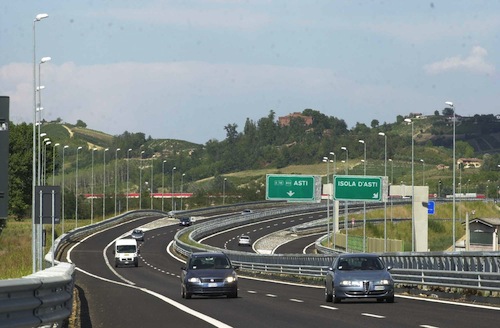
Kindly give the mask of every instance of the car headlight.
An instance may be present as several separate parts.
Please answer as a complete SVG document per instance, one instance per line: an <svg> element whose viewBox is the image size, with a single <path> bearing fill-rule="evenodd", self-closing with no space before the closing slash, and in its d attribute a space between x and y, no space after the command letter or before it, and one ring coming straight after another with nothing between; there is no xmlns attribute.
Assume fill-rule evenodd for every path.
<svg viewBox="0 0 500 328"><path fill-rule="evenodd" d="M389 285L391 284L390 280L384 279L378 281L376 281L375 284L378 285Z"/></svg>
<svg viewBox="0 0 500 328"><path fill-rule="evenodd" d="M193 283L201 283L201 280L198 278L196 277L192 277L188 279L188 282Z"/></svg>
<svg viewBox="0 0 500 328"><path fill-rule="evenodd" d="M225 281L228 283L232 283L236 281L237 281L237 277L235 273L234 275L226 277Z"/></svg>
<svg viewBox="0 0 500 328"><path fill-rule="evenodd" d="M359 281L344 280L340 282L340 285L343 286L357 287L361 287L363 282Z"/></svg>

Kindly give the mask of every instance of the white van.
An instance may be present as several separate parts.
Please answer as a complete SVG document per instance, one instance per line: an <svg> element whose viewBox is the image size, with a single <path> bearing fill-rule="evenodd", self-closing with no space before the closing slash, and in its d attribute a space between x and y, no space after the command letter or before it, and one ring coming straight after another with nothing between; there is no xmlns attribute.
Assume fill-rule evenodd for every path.
<svg viewBox="0 0 500 328"><path fill-rule="evenodd" d="M115 267L118 267L120 265L133 265L138 268L138 253L139 253L137 241L135 239L127 238L125 239L120 239L116 240L115 245L114 253L115 257Z"/></svg>

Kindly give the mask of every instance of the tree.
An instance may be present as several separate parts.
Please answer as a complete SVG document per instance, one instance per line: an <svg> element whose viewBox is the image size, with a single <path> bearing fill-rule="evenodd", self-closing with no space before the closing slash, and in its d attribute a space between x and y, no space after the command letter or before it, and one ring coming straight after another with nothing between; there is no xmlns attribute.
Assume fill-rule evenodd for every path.
<svg viewBox="0 0 500 328"><path fill-rule="evenodd" d="M454 112L454 110L455 109L447 107L449 108L444 108L442 111L443 116L453 116Z"/></svg>
<svg viewBox="0 0 500 328"><path fill-rule="evenodd" d="M87 126L87 124L81 120L79 120L81 119L77 120L76 127L86 128Z"/></svg>
<svg viewBox="0 0 500 328"><path fill-rule="evenodd" d="M379 121L375 119L374 118L371 122L371 128L377 128L379 125Z"/></svg>

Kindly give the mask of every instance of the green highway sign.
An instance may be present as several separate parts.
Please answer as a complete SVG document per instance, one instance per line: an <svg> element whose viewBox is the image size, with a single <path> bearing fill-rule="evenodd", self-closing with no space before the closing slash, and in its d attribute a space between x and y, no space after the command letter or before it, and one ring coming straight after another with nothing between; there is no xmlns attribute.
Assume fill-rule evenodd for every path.
<svg viewBox="0 0 500 328"><path fill-rule="evenodd" d="M321 180L319 176L305 175L291 175L269 174L266 177L266 200L283 200L301 202L321 202Z"/></svg>
<svg viewBox="0 0 500 328"><path fill-rule="evenodd" d="M385 186L387 186L387 177L375 176L358 176L347 175L343 176L334 176L334 200L372 201L381 201L387 199L387 194Z"/></svg>

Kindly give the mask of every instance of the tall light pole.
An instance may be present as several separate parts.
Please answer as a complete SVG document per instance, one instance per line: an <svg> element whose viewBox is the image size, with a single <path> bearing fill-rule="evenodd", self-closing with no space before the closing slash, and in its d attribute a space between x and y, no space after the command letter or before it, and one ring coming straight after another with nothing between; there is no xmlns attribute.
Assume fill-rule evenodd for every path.
<svg viewBox="0 0 500 328"><path fill-rule="evenodd" d="M181 195L180 200L180 209L183 210L183 194L182 196L183 190L183 179L185 175L185 173L182 173L181 178L181 186L180 191Z"/></svg>
<svg viewBox="0 0 500 328"><path fill-rule="evenodd" d="M56 185L55 184L55 152L57 147L61 145L59 143L55 143L53 147L53 169L52 182L52 186Z"/></svg>
<svg viewBox="0 0 500 328"><path fill-rule="evenodd" d="M77 148L76 159L76 165L75 184L75 200L76 198L75 207L75 228L78 228L78 166L79 152L82 148L82 146L80 146Z"/></svg>
<svg viewBox="0 0 500 328"><path fill-rule="evenodd" d="M62 234L66 233L65 232L65 228L64 226L65 220L65 149L66 149L70 146L66 145L63 147L62 156L62 203L62 220L61 218L62 224Z"/></svg>
<svg viewBox="0 0 500 328"><path fill-rule="evenodd" d="M163 160L162 165L162 213L164 210L164 200L165 182L165 166L166 160Z"/></svg>
<svg viewBox="0 0 500 328"><path fill-rule="evenodd" d="M93 148L92 151L91 170L91 200L90 198L91 206L91 224L93 224L94 214L94 186L95 182L94 177L94 152L97 151L97 148Z"/></svg>
<svg viewBox="0 0 500 328"><path fill-rule="evenodd" d="M363 204L363 252L366 252L366 201L364 201ZM363 144L364 148L364 155L363 159L364 167L364 176L366 176L366 142L363 140L358 140L359 143Z"/></svg>
<svg viewBox="0 0 500 328"><path fill-rule="evenodd" d="M115 151L115 181L114 200L114 214L115 218L117 214L117 174L118 152L119 151L122 149L118 148Z"/></svg>
<svg viewBox="0 0 500 328"><path fill-rule="evenodd" d="M46 181L47 161L47 147L49 144L50 146L52 142L49 140L51 139L45 138L48 139L45 143L44 141L43 160L44 158L43 173L43 185L46 185Z"/></svg>
<svg viewBox="0 0 500 328"><path fill-rule="evenodd" d="M348 204L347 200L345 201L344 202L344 211L345 217L344 224L346 232L346 237L345 241L346 245L345 247L345 251L348 252ZM346 164L345 168L346 174L347 176L349 173L348 155L348 151L347 147L343 147L345 146L341 147L341 150L344 150L346 153Z"/></svg>
<svg viewBox="0 0 500 328"><path fill-rule="evenodd" d="M172 202L172 211L174 211L174 193L175 195L174 190L174 172L176 169L175 165L172 169L172 188L171 193L172 191L172 198L171 196Z"/></svg>
<svg viewBox="0 0 500 328"><path fill-rule="evenodd" d="M37 260L36 255L38 250L37 245L37 229L42 228L35 224L36 217L35 204L35 188L37 183L36 164L37 164L36 159L36 113L37 106L36 99L36 27L36 22L48 17L48 14L44 13L36 15L36 16L33 22L33 112L32 147L32 271L34 274L37 270Z"/></svg>
<svg viewBox="0 0 500 328"><path fill-rule="evenodd" d="M40 60L39 64L39 68L38 83L39 87L38 88L38 98L39 96L37 110L39 115L38 124L37 123L38 129L38 149L39 171L39 176L40 174L40 154L41 150L40 148L41 144L40 139L42 137L41 135L42 113L43 108L42 105L41 94L41 90L43 89L41 85L41 64L42 64L51 60L51 57L44 57ZM45 168L44 171L45 173ZM40 185L40 180L39 183Z"/></svg>
<svg viewBox="0 0 500 328"><path fill-rule="evenodd" d="M327 201L327 215L326 219L327 223L327 247L329 247L330 237L330 226L329 222L330 216L330 190L328 190ZM326 163L327 163L327 185L329 189L330 187L330 180L329 163L332 162L328 157L323 157L322 161Z"/></svg>
<svg viewBox="0 0 500 328"><path fill-rule="evenodd" d="M415 229L414 200L414 124L413 120L412 120L408 118L404 120L404 121L410 124L411 124L411 135L412 161L411 165L412 169L412 252L415 251Z"/></svg>
<svg viewBox="0 0 500 328"><path fill-rule="evenodd" d="M420 159L420 162L422 162L422 176L423 174L422 182L422 186L425 186L425 163L424 159Z"/></svg>
<svg viewBox="0 0 500 328"><path fill-rule="evenodd" d="M153 208L153 201L154 197L153 196L153 187L154 167L154 157L151 157L151 175L150 196L151 202L150 206L152 210Z"/></svg>
<svg viewBox="0 0 500 328"><path fill-rule="evenodd" d="M338 219L336 216L337 213L332 208L332 218L333 216L332 224L333 242L332 247L334 250L336 243L336 229L337 225L336 223ZM333 167L332 180L332 184L334 181L334 177L336 174L336 156L335 152L330 152L329 154L333 156Z"/></svg>
<svg viewBox="0 0 500 328"><path fill-rule="evenodd" d="M140 152L139 170L140 175L139 188L139 209L142 209L142 163L143 155L145 151L144 150Z"/></svg>
<svg viewBox="0 0 500 328"><path fill-rule="evenodd" d="M393 184L393 161L392 159L388 159L388 160L391 164L391 179L389 184L391 188ZM391 209L391 221L392 223L393 215L393 201L392 197L390 198L391 204L390 203Z"/></svg>
<svg viewBox="0 0 500 328"><path fill-rule="evenodd" d="M452 216L453 230L453 239L453 251L456 251L456 211L455 213L456 209L455 210L456 204L456 150L456 146L455 142L456 136L456 117L455 110L453 102L449 101L445 102L445 104L449 106L453 111L453 189L452 187L453 193L453 202L452 200L453 206Z"/></svg>
<svg viewBox="0 0 500 328"><path fill-rule="evenodd" d="M105 148L103 154L103 213L102 220L106 219L105 218L105 211L106 189L105 190L106 182L106 152L109 151L109 148Z"/></svg>
<svg viewBox="0 0 500 328"><path fill-rule="evenodd" d="M132 151L133 150L129 148L127 151L127 174L126 191L126 209L127 213L129 209L129 169L130 155L130 151Z"/></svg>
<svg viewBox="0 0 500 328"><path fill-rule="evenodd" d="M384 201L384 252L387 252L387 202L385 198ZM379 132L378 135L384 137L384 176L387 177L387 135L383 132Z"/></svg>
<svg viewBox="0 0 500 328"><path fill-rule="evenodd" d="M227 178L224 178L223 181L223 205L225 205L225 191Z"/></svg>

